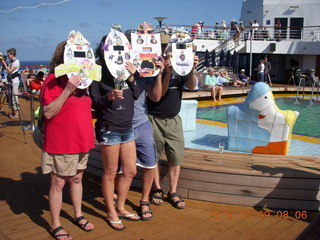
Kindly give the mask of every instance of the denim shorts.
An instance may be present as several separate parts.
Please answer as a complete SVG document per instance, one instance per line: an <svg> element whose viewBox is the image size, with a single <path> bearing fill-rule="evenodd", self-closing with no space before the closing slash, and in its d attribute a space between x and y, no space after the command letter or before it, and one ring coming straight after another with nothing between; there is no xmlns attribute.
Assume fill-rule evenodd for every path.
<svg viewBox="0 0 320 240"><path fill-rule="evenodd" d="M107 130L104 128L103 127L100 131L100 140L101 138L100 144L103 145L114 145L126 143L134 140L134 133L132 128L129 130L125 132L118 132Z"/></svg>

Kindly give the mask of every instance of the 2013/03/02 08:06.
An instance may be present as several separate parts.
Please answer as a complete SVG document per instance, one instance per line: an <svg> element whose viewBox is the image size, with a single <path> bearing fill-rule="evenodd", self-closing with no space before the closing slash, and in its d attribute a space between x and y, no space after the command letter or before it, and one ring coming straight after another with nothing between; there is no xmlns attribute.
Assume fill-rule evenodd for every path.
<svg viewBox="0 0 320 240"><path fill-rule="evenodd" d="M267 219L273 217L281 219L286 219L290 218L301 219L306 220L308 217L308 212L306 211L292 210L288 210L268 211L270 210L260 211L248 210L236 212L228 211L211 210L213 211L210 211L209 219Z"/></svg>

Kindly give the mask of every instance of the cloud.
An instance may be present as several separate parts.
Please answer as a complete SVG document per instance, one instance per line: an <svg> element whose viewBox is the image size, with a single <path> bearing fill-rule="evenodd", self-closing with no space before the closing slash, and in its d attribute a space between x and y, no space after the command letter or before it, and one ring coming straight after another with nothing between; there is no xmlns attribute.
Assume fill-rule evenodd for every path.
<svg viewBox="0 0 320 240"><path fill-rule="evenodd" d="M19 18L15 17L9 17L10 22L11 21L22 22L23 20Z"/></svg>
<svg viewBox="0 0 320 240"><path fill-rule="evenodd" d="M81 22L77 24L79 25L77 26L84 28L91 28L92 26L93 25L87 22Z"/></svg>
<svg viewBox="0 0 320 240"><path fill-rule="evenodd" d="M51 19L47 19L47 22L50 24L57 24L57 22L56 21Z"/></svg>
<svg viewBox="0 0 320 240"><path fill-rule="evenodd" d="M97 1L97 4L104 7L109 7L113 6L113 3L112 2L104 1Z"/></svg>

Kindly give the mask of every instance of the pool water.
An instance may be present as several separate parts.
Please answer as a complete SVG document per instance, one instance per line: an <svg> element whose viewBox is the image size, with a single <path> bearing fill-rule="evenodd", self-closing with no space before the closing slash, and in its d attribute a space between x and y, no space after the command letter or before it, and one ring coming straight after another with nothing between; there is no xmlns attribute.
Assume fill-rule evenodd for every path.
<svg viewBox="0 0 320 240"><path fill-rule="evenodd" d="M312 105L310 104L310 100L300 100L296 102L295 98L287 98L276 98L276 103L278 107L282 110L294 110L300 112L299 116L296 121L293 131L294 134L296 134L320 138L320 101L313 101ZM197 111L197 118L200 119L211 120L223 122L227 123L226 114L226 108L231 105L238 105L241 103L234 103L232 104L218 105L214 106L198 108Z"/></svg>

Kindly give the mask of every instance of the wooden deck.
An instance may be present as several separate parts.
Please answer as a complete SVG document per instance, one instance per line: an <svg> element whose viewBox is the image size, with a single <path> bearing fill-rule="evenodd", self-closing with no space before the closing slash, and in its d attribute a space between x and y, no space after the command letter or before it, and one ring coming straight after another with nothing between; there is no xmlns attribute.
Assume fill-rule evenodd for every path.
<svg viewBox="0 0 320 240"><path fill-rule="evenodd" d="M67 189L64 194L62 221L64 228L76 239L205 239L320 239L320 219L317 211L304 210L291 212L287 209L264 209L259 213L256 208L187 199L187 210L177 210L167 203L162 206L151 206L155 216L151 221L143 222L125 222L127 229L122 232L117 232L111 229L105 222L106 216L98 177L86 173L84 179L83 211L85 216L95 224L95 230L90 233L84 232L72 224L72 209ZM0 129L0 140L1 148L0 159L1 163L0 174L0 239L53 239L47 232L50 222L50 216L48 208L48 197L49 177L40 173L40 151L33 142L31 130L26 132L26 145L23 136L18 120L10 120L4 116L8 106L4 106L1 111L0 122L8 126ZM186 150L185 169L196 165L203 170L214 168L217 176L220 171L229 172L235 174L248 171L252 167L252 163L256 165L267 165L267 159L261 159L255 155L251 157L243 164L239 163L237 154L233 155L223 154L224 165L214 165L217 158L217 153L213 152ZM296 169L302 168L307 172L315 174L319 171L318 159L303 158L292 159ZM129 194L127 204L129 209L137 210L140 194L138 189L132 189ZM29 120L29 103L22 99L22 107L25 117ZM281 167L291 159L281 159L277 163L271 164L270 167ZM262 177L273 173L261 173L262 168L254 169L255 175ZM196 188L206 187L204 182L198 182ZM182 176L181 187L184 183L185 176ZM238 181L231 177L229 181ZM193 158L195 163L189 162ZM268 211L272 213L269 218ZM289 211L287 216L285 210ZM275 174L280 177L279 173Z"/></svg>
<svg viewBox="0 0 320 240"><path fill-rule="evenodd" d="M246 95L250 89L250 87L237 87L227 86L229 87L224 87L223 96L224 97L239 95ZM298 86L289 85L283 84L273 84L272 87L272 92L275 93L279 92L290 93L296 93L298 89ZM198 91L196 92L183 92L183 99L194 99L211 98L211 94L210 91ZM312 91L312 87L305 87L305 93L311 93ZM302 87L299 94L302 95L303 91ZM313 90L316 91L317 89Z"/></svg>

